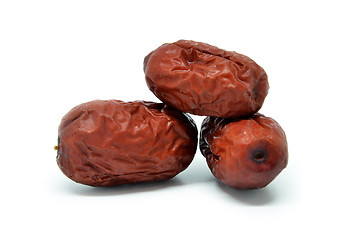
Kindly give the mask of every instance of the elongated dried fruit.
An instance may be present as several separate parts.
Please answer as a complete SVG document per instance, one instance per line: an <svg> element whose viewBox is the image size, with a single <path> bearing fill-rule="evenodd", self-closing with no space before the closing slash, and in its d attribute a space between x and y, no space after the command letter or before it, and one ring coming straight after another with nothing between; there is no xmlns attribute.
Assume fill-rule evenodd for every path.
<svg viewBox="0 0 362 240"><path fill-rule="evenodd" d="M204 43L184 40L182 40L169 44L164 44L149 54L144 61L144 70L148 87L160 100L182 111L198 115L224 117L235 117L252 115L260 109L268 92L269 87L266 73L261 67L248 57L238 53L224 50L218 48Z"/></svg>
<svg viewBox="0 0 362 240"><path fill-rule="evenodd" d="M161 103L143 102L145 101L125 102L117 100L95 100L77 106L64 116L59 127L59 145L55 148L58 150L57 163L64 174L76 182L93 186L111 186L129 183L148 182L170 179L188 167L194 156L197 146L197 128L192 119L186 115Z"/></svg>
<svg viewBox="0 0 362 240"><path fill-rule="evenodd" d="M208 165L214 176L227 185L231 187L243 189L252 189L264 187L274 180L281 171L287 166L288 158L287 140L284 132L278 123L271 118L266 117L260 114L256 114L251 117L241 117L233 119L210 117L205 118L202 124L200 142L200 149L202 153L206 158Z"/></svg>

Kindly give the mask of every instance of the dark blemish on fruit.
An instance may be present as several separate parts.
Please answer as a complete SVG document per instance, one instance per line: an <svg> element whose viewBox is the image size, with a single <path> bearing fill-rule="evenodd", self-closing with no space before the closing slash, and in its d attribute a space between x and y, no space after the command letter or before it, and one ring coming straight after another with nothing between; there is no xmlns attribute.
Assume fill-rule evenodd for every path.
<svg viewBox="0 0 362 240"><path fill-rule="evenodd" d="M253 152L252 156L252 160L257 163L262 163L266 161L267 159L267 153L263 150L257 150Z"/></svg>

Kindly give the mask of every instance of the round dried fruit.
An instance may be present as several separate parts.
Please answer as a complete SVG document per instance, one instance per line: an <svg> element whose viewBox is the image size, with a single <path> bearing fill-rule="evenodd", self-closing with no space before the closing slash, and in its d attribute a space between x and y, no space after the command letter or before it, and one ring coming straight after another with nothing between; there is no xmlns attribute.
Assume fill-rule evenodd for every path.
<svg viewBox="0 0 362 240"><path fill-rule="evenodd" d="M204 43L184 40L181 40L174 43L168 44L164 44L149 54L144 61L144 70L148 87L160 100L182 111L198 115L225 117L234 117L251 115L255 113L261 108L269 88L266 72L250 58L236 52L226 51Z"/></svg>
<svg viewBox="0 0 362 240"><path fill-rule="evenodd" d="M143 102L145 101L125 102L114 100L96 100L76 106L64 116L59 127L57 163L64 174L76 182L93 186L110 186L130 183L147 182L170 179L188 167L194 156L197 146L197 128L192 119L186 115L161 103Z"/></svg>
<svg viewBox="0 0 362 240"><path fill-rule="evenodd" d="M256 114L252 117L230 119L207 117L202 124L200 140L200 149L202 153L206 158L209 167L215 177L225 184L231 187L243 189L252 189L264 187L274 180L279 173L287 166L288 157L287 142L285 134L279 124L271 118L266 117L260 114Z"/></svg>

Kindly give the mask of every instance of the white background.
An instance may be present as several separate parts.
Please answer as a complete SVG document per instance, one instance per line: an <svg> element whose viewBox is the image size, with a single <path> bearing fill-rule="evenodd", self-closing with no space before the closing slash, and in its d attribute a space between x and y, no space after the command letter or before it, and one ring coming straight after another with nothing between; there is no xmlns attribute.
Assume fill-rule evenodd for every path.
<svg viewBox="0 0 362 240"><path fill-rule="evenodd" d="M362 16L359 1L167 1L13 1L0 1L0 142L1 196L0 201L1 239L231 239L327 239L331 237L347 239L361 239L361 173L362 163L361 144L362 126L361 122ZM245 191L231 189L219 183L211 174L199 150L189 168L170 181L102 189L89 187L74 183L63 175L56 164L54 147L57 143L57 129L63 115L76 105L95 99L145 100L158 101L148 89L144 81L143 58L151 51L166 42L173 42L180 39L188 39L205 42L227 50L232 50L249 56L265 69L269 77L270 91L260 112L277 120L287 133L289 147L289 165L270 185L261 190ZM203 117L194 117L199 127Z"/></svg>

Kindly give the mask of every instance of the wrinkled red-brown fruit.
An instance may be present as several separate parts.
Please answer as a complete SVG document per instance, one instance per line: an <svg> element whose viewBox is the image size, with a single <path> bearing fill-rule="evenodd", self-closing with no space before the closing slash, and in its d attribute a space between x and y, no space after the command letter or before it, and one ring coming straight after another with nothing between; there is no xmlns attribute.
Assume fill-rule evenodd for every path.
<svg viewBox="0 0 362 240"><path fill-rule="evenodd" d="M269 87L266 73L263 69L247 56L230 51L226 51L204 43L185 40L181 40L174 43L164 44L149 54L144 61L144 70L148 87L160 100L182 111L197 115L227 117L235 117L252 115L260 109L268 92Z"/></svg>
<svg viewBox="0 0 362 240"><path fill-rule="evenodd" d="M110 186L130 183L147 182L170 179L188 167L194 156L197 146L197 129L192 119L180 112L161 103L156 103L139 101L131 102L124 102L116 100L95 100L77 106L64 116L59 127L59 137L57 163L64 174L76 182L93 186Z"/></svg>
<svg viewBox="0 0 362 240"><path fill-rule="evenodd" d="M207 117L203 122L201 130L200 145L200 149L202 153L206 158L209 167L215 177L225 184L233 188L248 189L254 189L264 187L274 180L279 173L287 166L288 156L287 143L285 133L277 122L271 118L266 117L260 114L256 114L252 117L230 119Z"/></svg>

